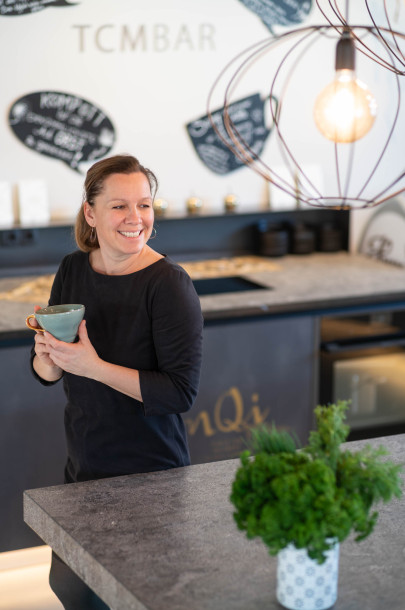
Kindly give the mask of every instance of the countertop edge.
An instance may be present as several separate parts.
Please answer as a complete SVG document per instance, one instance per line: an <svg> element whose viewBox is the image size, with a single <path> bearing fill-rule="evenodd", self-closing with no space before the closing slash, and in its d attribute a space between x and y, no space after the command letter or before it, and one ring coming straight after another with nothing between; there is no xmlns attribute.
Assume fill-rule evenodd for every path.
<svg viewBox="0 0 405 610"><path fill-rule="evenodd" d="M25 523L41 537L63 561L67 563L76 574L91 588L96 591L106 604L110 606L112 610L120 610L113 606L118 599L129 610L149 610L136 598L87 551L65 530L61 536L60 528L53 518L40 507L30 493L36 490L28 490L23 493L24 519Z"/></svg>

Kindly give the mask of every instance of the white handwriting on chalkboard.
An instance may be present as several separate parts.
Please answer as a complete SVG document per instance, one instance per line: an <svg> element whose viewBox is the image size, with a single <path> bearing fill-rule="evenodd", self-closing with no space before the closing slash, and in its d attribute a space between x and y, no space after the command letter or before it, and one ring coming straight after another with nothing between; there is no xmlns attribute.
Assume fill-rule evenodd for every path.
<svg viewBox="0 0 405 610"><path fill-rule="evenodd" d="M70 166L74 171L80 171L79 165L103 156L108 153L115 141L115 133L114 126L104 112L94 104L80 97L63 92L53 91L38 91L26 95L16 101L11 108L9 114L9 123L16 136L29 148L41 154L62 160Z"/></svg>
<svg viewBox="0 0 405 610"><path fill-rule="evenodd" d="M121 53L139 51L143 52L190 51L212 51L216 49L215 36L215 28L213 24L207 23L186 25L181 23L176 29L164 23L158 23L149 25L141 24L136 26L112 24L103 24L98 26L84 25L77 24L72 26L78 32L78 51L83 53L94 49L104 53L112 53L117 52Z"/></svg>
<svg viewBox="0 0 405 610"><path fill-rule="evenodd" d="M69 0L23 0L19 1L13 0L0 0L0 15L7 16L15 16L38 12L48 7L68 7L73 5L69 3Z"/></svg>
<svg viewBox="0 0 405 610"><path fill-rule="evenodd" d="M95 115L97 114L96 120L92 123L94 127L97 127L105 117L105 114L100 111L97 107L84 101L80 98L73 96L51 92L43 92L40 97L40 108L47 108L58 109L57 116L58 119L63 121L67 119L72 113L77 112L78 117L84 121L92 121Z"/></svg>

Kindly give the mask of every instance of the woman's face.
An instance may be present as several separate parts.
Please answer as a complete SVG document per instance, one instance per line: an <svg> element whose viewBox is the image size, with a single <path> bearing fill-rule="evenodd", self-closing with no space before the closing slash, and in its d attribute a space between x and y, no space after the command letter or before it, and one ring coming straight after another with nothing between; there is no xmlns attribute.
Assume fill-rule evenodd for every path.
<svg viewBox="0 0 405 610"><path fill-rule="evenodd" d="M150 187L147 177L143 173L138 172L129 174L113 174L107 177L103 185L103 189L95 199L93 207L86 202L84 208L86 220L90 225L95 227L101 251L106 255L116 259L124 256L138 254L142 251L151 234L154 220L153 203Z"/></svg>

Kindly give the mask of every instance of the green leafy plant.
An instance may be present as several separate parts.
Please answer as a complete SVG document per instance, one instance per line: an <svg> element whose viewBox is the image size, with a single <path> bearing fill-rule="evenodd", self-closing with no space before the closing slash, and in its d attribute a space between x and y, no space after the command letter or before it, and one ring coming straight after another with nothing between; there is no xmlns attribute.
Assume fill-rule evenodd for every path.
<svg viewBox="0 0 405 610"><path fill-rule="evenodd" d="M402 466L381 458L388 453L383 447L375 449L368 445L356 452L340 447L349 434L349 427L344 423L348 402L338 400L337 404L315 407L317 429L311 432L307 446L298 450L296 440L287 432L263 426L252 430L252 438L248 449L241 454L241 464L236 473L230 498L236 509L234 516L238 528L245 531L248 538L260 537L267 546L270 554L274 555L291 543L297 548L306 548L308 556L322 564L326 558L325 554L337 541L341 542L353 531L358 542L371 534L379 513L371 508L378 501L388 502L393 496L400 497L402 492L400 473Z"/></svg>

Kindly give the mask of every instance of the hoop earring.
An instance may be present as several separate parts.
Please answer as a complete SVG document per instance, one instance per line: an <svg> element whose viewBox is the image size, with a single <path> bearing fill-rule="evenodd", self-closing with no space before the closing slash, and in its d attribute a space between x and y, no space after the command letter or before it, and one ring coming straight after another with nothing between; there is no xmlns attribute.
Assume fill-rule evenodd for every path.
<svg viewBox="0 0 405 610"><path fill-rule="evenodd" d="M153 225L152 232L152 233L149 239L153 239L156 238L157 232L156 228ZM154 235L153 233L154 230Z"/></svg>

